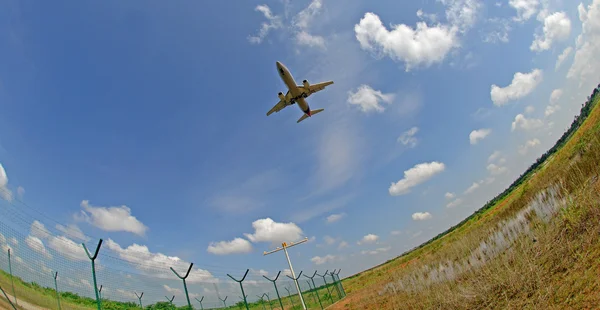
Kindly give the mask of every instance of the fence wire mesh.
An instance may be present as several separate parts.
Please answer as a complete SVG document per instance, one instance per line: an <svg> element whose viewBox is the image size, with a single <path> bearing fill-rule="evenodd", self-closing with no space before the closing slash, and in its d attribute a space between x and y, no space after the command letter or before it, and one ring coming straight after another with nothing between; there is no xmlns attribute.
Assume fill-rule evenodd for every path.
<svg viewBox="0 0 600 310"><path fill-rule="evenodd" d="M0 307L23 309L136 309L188 308L188 298L192 309L282 309L302 309L302 304L291 275L281 272L275 284L271 281L276 275L250 269L234 269L221 266L193 265L186 280L187 297L183 282L170 268L183 277L190 267L190 263L158 253L151 253L147 247L135 244L124 248L110 239L103 240L92 268L92 263L83 246L84 243L90 255L94 255L99 239L84 235L76 226L60 224L49 217L13 198L0 200L0 287L3 292L0 296ZM323 309L346 296L336 271L320 271L311 279L315 270L301 274L297 281L307 309ZM247 275L242 283L247 303L246 307L239 283L231 279L228 274L239 281L247 271ZM93 278L94 272L96 277L96 287ZM296 276L301 273L297 269Z"/></svg>

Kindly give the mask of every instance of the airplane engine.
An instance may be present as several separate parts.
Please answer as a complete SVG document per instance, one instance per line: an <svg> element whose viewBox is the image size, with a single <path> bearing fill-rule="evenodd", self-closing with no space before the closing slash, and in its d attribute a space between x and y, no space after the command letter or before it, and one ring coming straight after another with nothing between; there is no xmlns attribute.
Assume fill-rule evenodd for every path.
<svg viewBox="0 0 600 310"><path fill-rule="evenodd" d="M280 99L280 100L285 101L285 97L283 93L281 91L280 93L279 91L278 96Z"/></svg>
<svg viewBox="0 0 600 310"><path fill-rule="evenodd" d="M307 80L303 80L303 82L302 82L305 89L308 90L308 89L310 85L308 81Z"/></svg>

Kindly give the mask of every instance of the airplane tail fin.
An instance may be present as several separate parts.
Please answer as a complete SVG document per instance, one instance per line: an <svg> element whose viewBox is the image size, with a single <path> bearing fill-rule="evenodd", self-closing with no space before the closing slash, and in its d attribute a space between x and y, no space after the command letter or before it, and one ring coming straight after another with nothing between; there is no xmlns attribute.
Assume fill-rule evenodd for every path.
<svg viewBox="0 0 600 310"><path fill-rule="evenodd" d="M310 112L311 116L312 116L325 110L323 109L318 109L314 110L311 110ZM297 123L299 123L304 120L308 117L309 117L309 115L305 113L298 119Z"/></svg>

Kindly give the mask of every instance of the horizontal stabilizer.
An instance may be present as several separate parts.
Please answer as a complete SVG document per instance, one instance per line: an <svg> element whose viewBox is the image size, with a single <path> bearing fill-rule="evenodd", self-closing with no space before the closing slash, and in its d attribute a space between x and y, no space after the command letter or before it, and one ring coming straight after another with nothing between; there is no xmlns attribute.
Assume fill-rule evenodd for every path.
<svg viewBox="0 0 600 310"><path fill-rule="evenodd" d="M315 110L311 110L310 112L311 117L312 116L325 110L323 109L319 109ZM309 115L305 113L298 119L297 123L299 123L304 120L308 117L309 117Z"/></svg>

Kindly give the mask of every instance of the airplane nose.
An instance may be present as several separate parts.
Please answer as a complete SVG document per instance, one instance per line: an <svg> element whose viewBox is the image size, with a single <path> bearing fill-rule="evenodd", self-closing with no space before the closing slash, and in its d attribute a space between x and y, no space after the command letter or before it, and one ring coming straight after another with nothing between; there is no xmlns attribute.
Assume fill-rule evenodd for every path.
<svg viewBox="0 0 600 310"><path fill-rule="evenodd" d="M277 60L276 65L279 69L281 67L281 63L278 61Z"/></svg>

